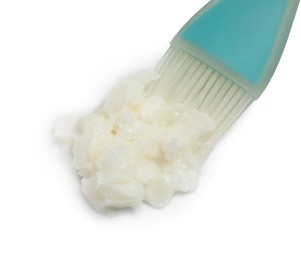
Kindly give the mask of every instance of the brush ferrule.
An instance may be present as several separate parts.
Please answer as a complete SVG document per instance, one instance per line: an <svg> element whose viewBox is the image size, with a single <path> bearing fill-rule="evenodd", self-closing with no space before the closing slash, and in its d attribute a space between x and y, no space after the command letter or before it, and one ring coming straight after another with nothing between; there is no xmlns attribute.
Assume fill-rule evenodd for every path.
<svg viewBox="0 0 301 260"><path fill-rule="evenodd" d="M202 9L180 30L171 43L172 46L185 51L208 64L225 75L250 94L250 96L256 99L261 95L269 82L278 64L287 40L296 11L300 0L220 0L218 1L212 1Z"/></svg>

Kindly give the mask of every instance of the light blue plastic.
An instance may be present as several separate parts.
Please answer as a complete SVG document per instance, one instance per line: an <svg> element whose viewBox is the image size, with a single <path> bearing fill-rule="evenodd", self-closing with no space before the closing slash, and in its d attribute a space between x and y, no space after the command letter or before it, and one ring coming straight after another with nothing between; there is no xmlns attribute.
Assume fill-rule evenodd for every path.
<svg viewBox="0 0 301 260"><path fill-rule="evenodd" d="M261 95L272 76L276 68L284 48L298 6L299 0L221 0L217 1L212 1L194 16L175 37L171 44L176 47L184 49L220 71L243 87L250 93L252 97L257 98Z"/></svg>

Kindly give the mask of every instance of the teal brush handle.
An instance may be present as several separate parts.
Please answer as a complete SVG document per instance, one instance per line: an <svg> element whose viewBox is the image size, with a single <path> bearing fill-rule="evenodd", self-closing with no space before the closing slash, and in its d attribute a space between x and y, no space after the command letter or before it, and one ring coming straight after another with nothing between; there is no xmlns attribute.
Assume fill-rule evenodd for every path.
<svg viewBox="0 0 301 260"><path fill-rule="evenodd" d="M277 66L285 46L299 2L298 0L213 0L197 13L179 32L172 41L171 45L179 49L183 49L224 74L246 90L254 99L258 98L262 93L269 82Z"/></svg>

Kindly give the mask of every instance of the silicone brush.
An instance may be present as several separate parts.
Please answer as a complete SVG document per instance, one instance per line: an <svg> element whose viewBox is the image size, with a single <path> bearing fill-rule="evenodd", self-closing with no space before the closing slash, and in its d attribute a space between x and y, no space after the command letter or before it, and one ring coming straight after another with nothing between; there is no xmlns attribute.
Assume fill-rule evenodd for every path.
<svg viewBox="0 0 301 260"><path fill-rule="evenodd" d="M148 87L149 94L163 94L167 100L175 100L187 103L202 111L206 112L215 120L216 130L208 140L212 141L220 137L253 101L259 98L268 84L277 66L286 44L299 2L299 0L212 0L194 16L188 22L176 35L172 41L169 49L158 65L157 69L161 76L160 80Z"/></svg>

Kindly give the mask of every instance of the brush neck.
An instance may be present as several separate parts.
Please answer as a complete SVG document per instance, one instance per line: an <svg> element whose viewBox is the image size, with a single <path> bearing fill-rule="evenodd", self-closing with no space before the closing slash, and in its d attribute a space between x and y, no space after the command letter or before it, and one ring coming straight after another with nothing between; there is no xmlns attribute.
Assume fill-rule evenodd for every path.
<svg viewBox="0 0 301 260"><path fill-rule="evenodd" d="M195 15L180 31L173 40L171 45L177 48L182 49L202 60L219 70L238 84L245 87L247 92L254 98L258 98L264 90L271 78L276 68L286 43L293 20L298 6L299 0L222 0L218 1L212 1Z"/></svg>

